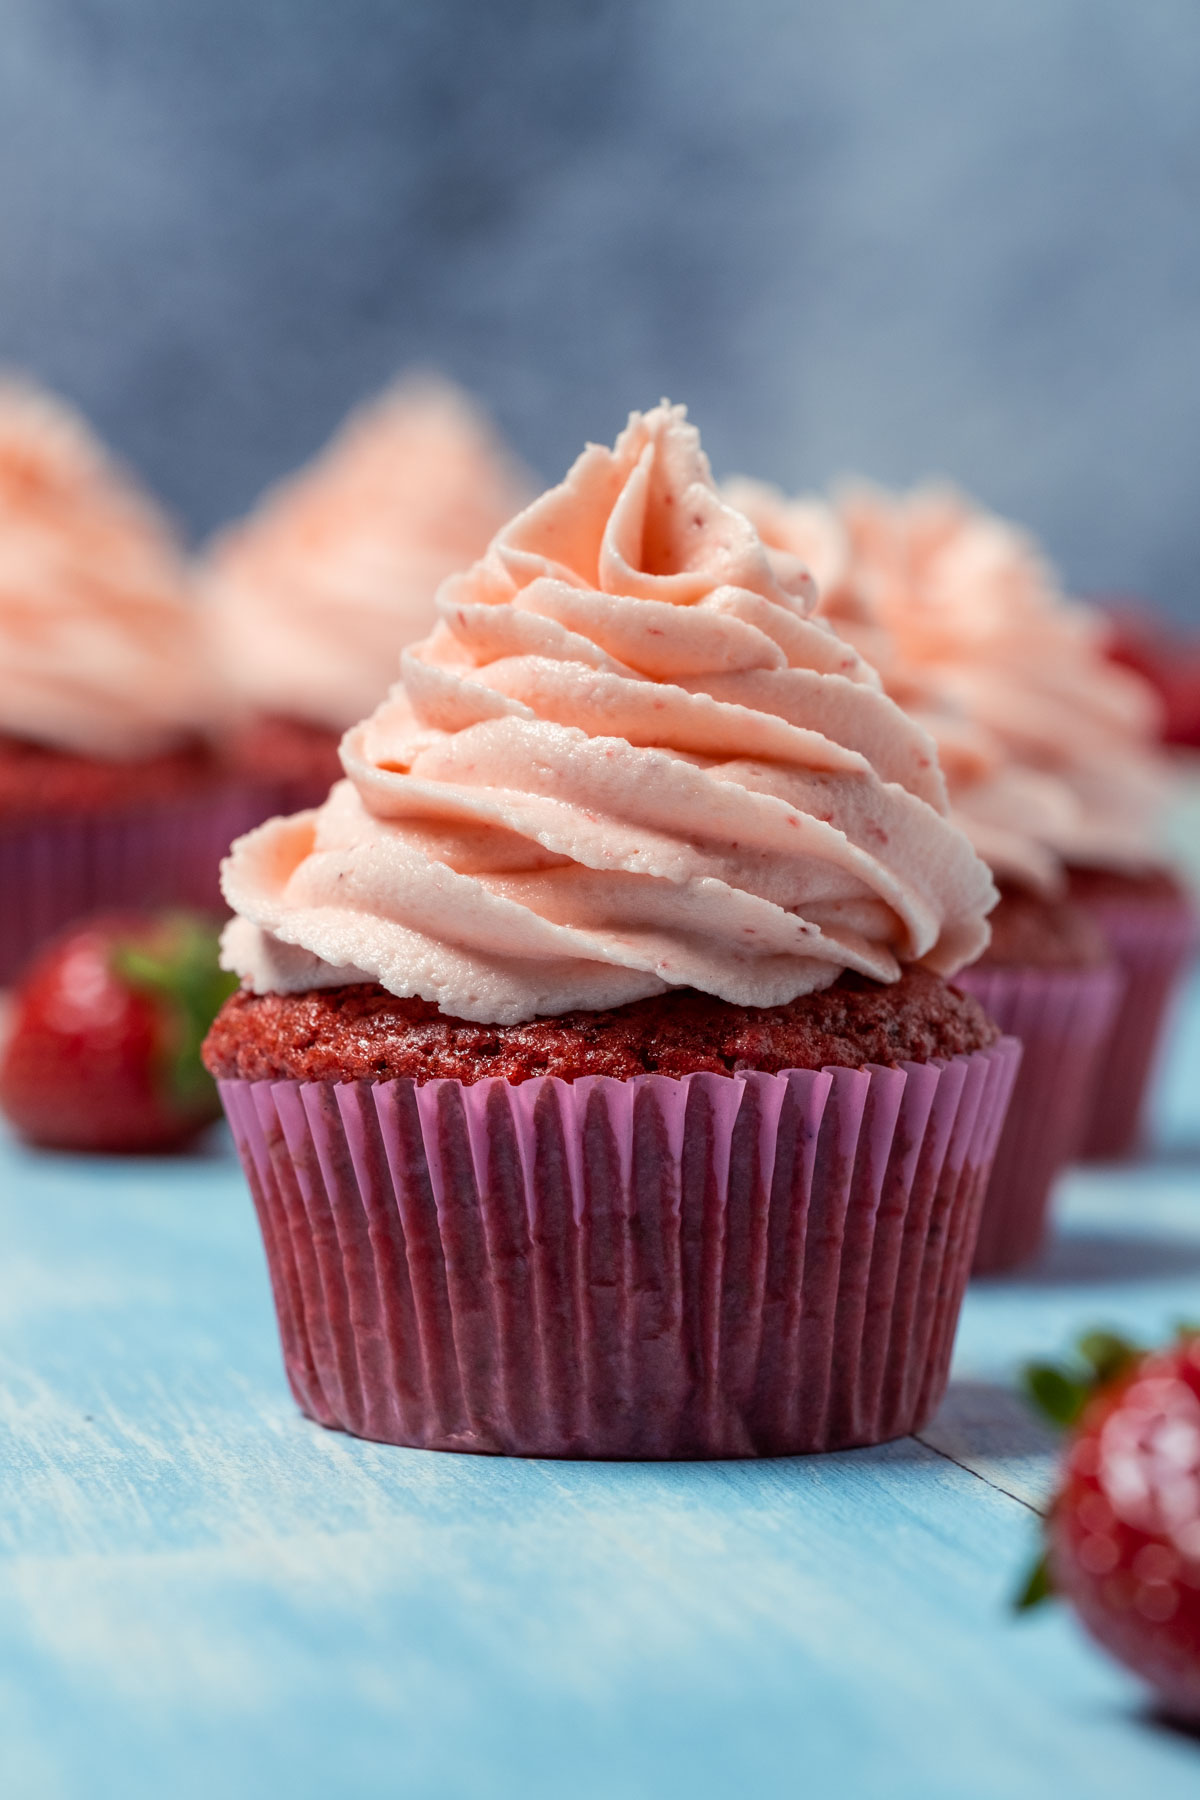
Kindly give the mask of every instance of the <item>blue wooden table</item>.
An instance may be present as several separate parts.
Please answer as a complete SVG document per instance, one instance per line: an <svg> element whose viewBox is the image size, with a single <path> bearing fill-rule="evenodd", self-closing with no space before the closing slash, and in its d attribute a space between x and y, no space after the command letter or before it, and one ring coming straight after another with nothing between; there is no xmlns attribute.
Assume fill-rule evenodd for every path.
<svg viewBox="0 0 1200 1800"><path fill-rule="evenodd" d="M1159 1092L1156 1159L1136 1169L1073 1174L1064 1185L1061 1240L1028 1279L974 1287L967 1302L949 1401L922 1440L822 1459L680 1466L525 1463L398 1451L327 1433L298 1416L285 1389L251 1206L223 1137L188 1162L85 1162L0 1146L0 1794L11 1800L207 1800L426 1797L850 1796L850 1800L1060 1800L1200 1794L1200 1743L1152 1722L1136 1685L1089 1647L1059 1609L1018 1623L1005 1604L1030 1554L1051 1468L1051 1448L1012 1394L1013 1369L1097 1321L1156 1335L1200 1309L1200 985L1180 1023L1172 1076Z"/></svg>

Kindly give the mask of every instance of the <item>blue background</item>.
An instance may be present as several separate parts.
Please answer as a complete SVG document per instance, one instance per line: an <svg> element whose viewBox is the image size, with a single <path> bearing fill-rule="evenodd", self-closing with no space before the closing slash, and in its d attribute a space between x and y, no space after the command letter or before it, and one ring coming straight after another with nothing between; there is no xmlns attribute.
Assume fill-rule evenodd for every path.
<svg viewBox="0 0 1200 1800"><path fill-rule="evenodd" d="M28 367L81 404L197 535L248 505L263 484L311 452L349 405L413 360L441 365L481 393L534 468L556 478L585 437L610 438L628 409L667 394L690 403L719 473L741 467L797 487L857 468L894 481L947 471L1041 532L1079 588L1140 590L1182 614L1200 615L1200 10L1193 0L825 0L451 0L405 5L396 0L0 0L0 358Z"/></svg>

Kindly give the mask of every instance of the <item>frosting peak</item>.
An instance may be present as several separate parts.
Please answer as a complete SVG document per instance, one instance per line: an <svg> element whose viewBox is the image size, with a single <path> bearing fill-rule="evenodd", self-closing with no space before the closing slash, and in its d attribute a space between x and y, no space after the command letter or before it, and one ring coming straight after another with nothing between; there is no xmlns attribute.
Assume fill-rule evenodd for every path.
<svg viewBox="0 0 1200 1800"><path fill-rule="evenodd" d="M435 621L434 597L441 580L477 557L526 496L525 478L468 397L445 381L425 378L402 381L376 402L354 413L315 462L268 494L255 513L216 542L203 573L213 631L229 681L248 707L304 719L339 733L377 704L396 675L400 647L428 633Z"/></svg>
<svg viewBox="0 0 1200 1800"><path fill-rule="evenodd" d="M720 496L685 409L664 405L632 418L612 449L589 446L561 484L510 521L476 565L442 584L435 631L402 657L402 681L375 713L343 739L344 780L317 813L270 823L239 842L225 869L225 893L239 915L226 936L229 961L259 990L373 978L400 995L421 995L454 1016L509 1024L542 1013L614 1006L685 984L739 1004L775 1005L830 984L847 967L889 982L909 960L951 973L983 948L994 891L984 867L946 816L945 790L929 736L882 694L875 672L814 613L815 587L803 567L770 556L748 519Z"/></svg>
<svg viewBox="0 0 1200 1800"><path fill-rule="evenodd" d="M0 732L83 755L120 759L156 754L204 727L215 702L195 610L188 595L185 569L165 522L74 413L48 395L12 381L0 383Z"/></svg>

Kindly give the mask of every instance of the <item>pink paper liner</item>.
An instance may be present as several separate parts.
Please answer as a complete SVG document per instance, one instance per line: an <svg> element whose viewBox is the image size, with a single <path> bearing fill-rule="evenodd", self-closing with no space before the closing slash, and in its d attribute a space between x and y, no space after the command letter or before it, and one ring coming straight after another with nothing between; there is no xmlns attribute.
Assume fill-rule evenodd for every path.
<svg viewBox="0 0 1200 1800"><path fill-rule="evenodd" d="M1189 901L1155 898L1144 901L1095 899L1079 901L1103 930L1126 981L1100 1060L1089 1121L1082 1136L1082 1154L1089 1159L1123 1158L1136 1152L1142 1140L1147 1095L1172 1003L1198 946L1200 921Z"/></svg>
<svg viewBox="0 0 1200 1800"><path fill-rule="evenodd" d="M977 967L961 971L954 984L977 998L1002 1031L1022 1041L1023 1053L985 1198L972 1272L985 1275L1011 1270L1034 1258L1043 1241L1052 1186L1057 1174L1078 1152L1089 1116L1099 1063L1124 982L1115 963L1088 969Z"/></svg>
<svg viewBox="0 0 1200 1800"><path fill-rule="evenodd" d="M261 1223L290 1384L300 1407L315 1420L365 1437L422 1448L557 1457L668 1458L786 1454L881 1442L917 1429L941 1401L985 1185L1021 1050L1008 1038L992 1049L942 1063L725 1076L504 1080L322 1084L223 1081L219 1086Z"/></svg>
<svg viewBox="0 0 1200 1800"><path fill-rule="evenodd" d="M108 811L57 816L0 829L0 983L10 980L44 940L78 918L109 907L178 904L224 913L217 870L233 839L261 817L254 789L231 785L203 795L124 812Z"/></svg>

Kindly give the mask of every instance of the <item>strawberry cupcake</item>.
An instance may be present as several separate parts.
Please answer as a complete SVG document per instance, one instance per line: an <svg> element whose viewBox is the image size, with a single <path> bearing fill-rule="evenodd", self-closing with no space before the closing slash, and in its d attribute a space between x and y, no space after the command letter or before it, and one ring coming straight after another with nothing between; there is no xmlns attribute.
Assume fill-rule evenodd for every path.
<svg viewBox="0 0 1200 1800"><path fill-rule="evenodd" d="M988 947L974 965L956 975L956 985L976 995L1004 1030L1021 1039L1025 1052L997 1153L975 1255L975 1273L1001 1273L1030 1261L1043 1241L1053 1184L1061 1169L1077 1154L1090 1117L1094 1088L1123 981L1099 928L1069 898L1061 849L1078 825L1079 806L1059 776L1024 764L942 675L904 611L916 604L907 588L891 587L882 602L878 574L885 542L894 558L898 552L873 514L872 559L856 556L851 535L836 509L817 499L789 500L764 484L741 480L727 485L726 494L750 515L775 556L807 560L820 584L819 613L878 667L886 691L936 740L953 816L992 871L1000 891ZM956 629L952 618L941 627L944 638ZM957 627L966 636L969 619Z"/></svg>
<svg viewBox="0 0 1200 1800"><path fill-rule="evenodd" d="M904 658L933 672L942 688L1004 745L1023 772L1053 779L1069 802L1049 842L1066 868L1069 897L1100 926L1126 979L1101 1062L1082 1148L1093 1156L1129 1155L1140 1141L1145 1098L1170 1001L1197 946L1197 917L1184 885L1164 860L1164 814L1172 777L1159 743L1160 707L1148 683L1106 657L1108 630L1101 614L1064 598L1053 573L1024 534L946 490L926 490L895 500L867 490L845 496L842 508L856 561L884 623L897 634Z"/></svg>
<svg viewBox="0 0 1200 1800"><path fill-rule="evenodd" d="M11 976L39 941L77 916L100 907L163 901L218 906L217 865L228 843L254 816L211 744L216 692L181 558L161 517L67 407L27 386L0 385L0 981Z"/></svg>
<svg viewBox="0 0 1200 1800"><path fill-rule="evenodd" d="M429 379L403 381L379 400L355 412L315 462L267 494L251 517L216 540L200 570L217 661L241 716L233 741L236 763L269 787L269 812L317 804L341 773L336 750L342 733L379 703L397 674L400 648L429 632L434 622L434 596L441 580L481 555L496 530L528 498L523 474L468 398L448 383Z"/></svg>
<svg viewBox="0 0 1200 1800"><path fill-rule="evenodd" d="M874 671L817 618L808 574L774 567L750 521L721 499L685 411L665 405L632 418L613 449L589 446L563 481L498 533L484 558L440 589L435 630L403 656L401 684L341 745L346 776L319 810L269 822L238 842L225 866L226 960L244 984L219 1015L206 1046L260 1215L291 1386L302 1408L320 1422L386 1441L432 1448L531 1455L674 1458L782 1454L878 1442L919 1428L940 1400L985 1185L1020 1049L946 979L984 947L994 890L986 869L950 818L932 739L884 695Z"/></svg>

